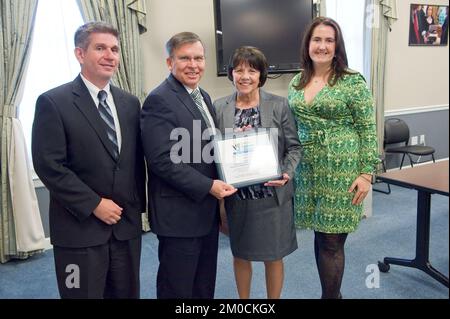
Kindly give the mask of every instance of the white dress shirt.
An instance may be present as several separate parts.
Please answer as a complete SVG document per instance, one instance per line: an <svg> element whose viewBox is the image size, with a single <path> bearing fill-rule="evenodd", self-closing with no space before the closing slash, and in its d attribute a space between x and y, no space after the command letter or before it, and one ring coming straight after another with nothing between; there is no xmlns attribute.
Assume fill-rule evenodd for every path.
<svg viewBox="0 0 450 319"><path fill-rule="evenodd" d="M200 94L202 103L203 110L204 110L212 127L211 128L214 135L215 135L216 129L213 118L212 117L206 104L203 98L202 94ZM183 85L189 94L190 95L196 89L192 89L184 85ZM199 87L198 89L200 90Z"/></svg>
<svg viewBox="0 0 450 319"><path fill-rule="evenodd" d="M114 121L115 128L117 139L119 151L120 154L122 140L121 133L120 124L116 108L113 97L110 90L110 86L109 82L103 89L100 89L88 80L80 73L80 75L90 94L98 110L99 101L98 96L99 91L103 90L107 93L107 97L106 102L110 108Z"/></svg>

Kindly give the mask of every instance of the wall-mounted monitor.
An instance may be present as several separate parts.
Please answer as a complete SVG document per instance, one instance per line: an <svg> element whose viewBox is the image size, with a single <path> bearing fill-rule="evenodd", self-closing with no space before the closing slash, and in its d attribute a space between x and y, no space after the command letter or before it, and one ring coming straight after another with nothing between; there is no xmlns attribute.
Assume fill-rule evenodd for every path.
<svg viewBox="0 0 450 319"><path fill-rule="evenodd" d="M261 49L267 57L269 64L269 73L291 73L300 71L299 58L300 46L304 31L313 18L313 0L214 0L217 62L217 72L219 76L226 75L228 62L231 55L236 48L245 45L255 46Z"/></svg>

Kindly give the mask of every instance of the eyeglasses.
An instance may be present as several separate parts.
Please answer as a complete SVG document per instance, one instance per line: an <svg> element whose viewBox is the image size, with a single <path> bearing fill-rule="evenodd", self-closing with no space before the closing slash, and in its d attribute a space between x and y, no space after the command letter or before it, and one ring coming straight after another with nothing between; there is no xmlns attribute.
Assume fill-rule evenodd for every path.
<svg viewBox="0 0 450 319"><path fill-rule="evenodd" d="M197 56L193 57L185 56L178 56L180 57L176 57L176 59L184 63L187 63L195 61L196 63L200 63L204 62L205 58L204 56Z"/></svg>

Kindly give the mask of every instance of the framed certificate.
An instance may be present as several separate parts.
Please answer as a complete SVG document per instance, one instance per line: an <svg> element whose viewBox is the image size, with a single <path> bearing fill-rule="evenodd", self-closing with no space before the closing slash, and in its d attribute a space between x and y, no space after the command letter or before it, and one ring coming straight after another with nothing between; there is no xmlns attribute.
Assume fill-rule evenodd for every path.
<svg viewBox="0 0 450 319"><path fill-rule="evenodd" d="M278 160L278 149L276 144L278 140L276 134L277 129L261 129L257 130L231 133L223 137L217 136L214 140L214 155L220 178L225 182L239 188L251 185L263 183L271 180L278 179L282 176Z"/></svg>

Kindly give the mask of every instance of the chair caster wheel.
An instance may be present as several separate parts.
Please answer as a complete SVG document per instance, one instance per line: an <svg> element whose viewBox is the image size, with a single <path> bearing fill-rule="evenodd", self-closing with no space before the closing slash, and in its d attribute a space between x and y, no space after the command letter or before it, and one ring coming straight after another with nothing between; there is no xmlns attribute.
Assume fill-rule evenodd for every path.
<svg viewBox="0 0 450 319"><path fill-rule="evenodd" d="M390 269L390 265L380 261L378 263L378 267L381 272L388 272Z"/></svg>

